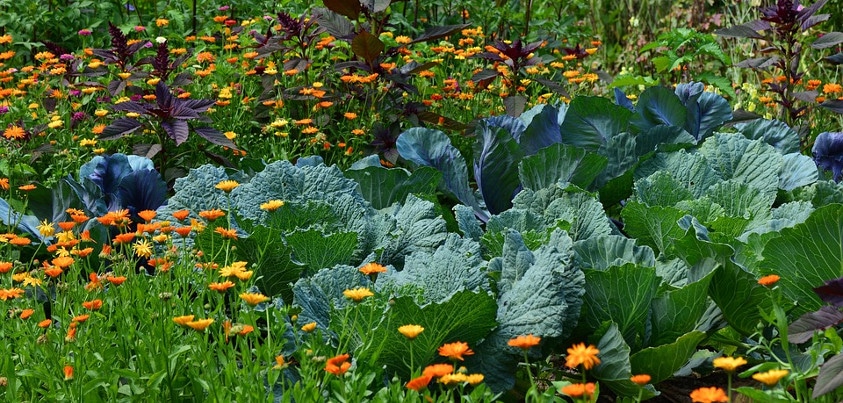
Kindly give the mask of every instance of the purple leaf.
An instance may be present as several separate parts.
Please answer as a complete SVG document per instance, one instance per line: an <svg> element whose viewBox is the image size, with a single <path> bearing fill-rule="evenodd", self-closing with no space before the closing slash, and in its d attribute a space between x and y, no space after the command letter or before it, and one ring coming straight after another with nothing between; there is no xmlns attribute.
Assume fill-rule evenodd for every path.
<svg viewBox="0 0 843 403"><path fill-rule="evenodd" d="M839 52L836 54L825 58L825 59L830 62L834 64L843 64L843 52Z"/></svg>
<svg viewBox="0 0 843 403"><path fill-rule="evenodd" d="M843 307L843 277L828 281L822 286L814 288L814 292L824 301L837 307Z"/></svg>
<svg viewBox="0 0 843 403"><path fill-rule="evenodd" d="M111 140L120 138L133 132L142 127L142 124L137 120L129 118L118 118L103 130L99 138L103 140Z"/></svg>
<svg viewBox="0 0 843 403"><path fill-rule="evenodd" d="M834 180L839 182L843 175L843 133L839 132L823 132L818 135L812 148L812 152L815 162L820 169L832 171Z"/></svg>
<svg viewBox="0 0 843 403"><path fill-rule="evenodd" d="M423 33L418 37L414 39L411 43L415 43L429 41L441 38L452 34L458 31L466 28L470 26L470 24L458 24L460 25L455 25L437 26L429 28Z"/></svg>
<svg viewBox="0 0 843 403"><path fill-rule="evenodd" d="M816 312L810 312L803 315L791 324L788 328L788 341L796 344L800 344L810 340L815 332L826 329L843 321L843 313L838 308L826 305Z"/></svg>
<svg viewBox="0 0 843 403"><path fill-rule="evenodd" d="M201 113L206 111L215 104L215 100L199 99L190 99L188 100L180 100L182 105L198 113Z"/></svg>
<svg viewBox="0 0 843 403"><path fill-rule="evenodd" d="M237 149L236 145L230 140L224 136L224 134L213 128L209 127L198 127L193 129L197 134L211 142L211 143L230 148Z"/></svg>
<svg viewBox="0 0 843 403"><path fill-rule="evenodd" d="M149 112L148 107L145 105L137 102L131 101L127 101L112 105L112 110L118 111L133 112L141 114L145 114Z"/></svg>
<svg viewBox="0 0 843 403"><path fill-rule="evenodd" d="M820 368L820 370L816 380L816 384L814 388L812 398L816 399L823 395L833 391L843 385L843 354L839 354L827 360Z"/></svg>
<svg viewBox="0 0 843 403"><path fill-rule="evenodd" d="M834 46L838 44L843 42L843 33L839 32L831 32L825 34L812 43L811 47L815 49L822 49Z"/></svg>
<svg viewBox="0 0 843 403"><path fill-rule="evenodd" d="M170 137L176 142L176 145L180 145L182 143L186 141L189 133L189 127L186 121L182 120L172 120L168 121L161 122L162 127L168 135Z"/></svg>
<svg viewBox="0 0 843 403"><path fill-rule="evenodd" d="M734 26L733 27L718 29L713 32L717 35L726 37L747 38L752 38L759 39L764 38L756 30L746 24Z"/></svg>
<svg viewBox="0 0 843 403"><path fill-rule="evenodd" d="M820 106L830 110L839 114L843 114L843 100L827 100L820 104Z"/></svg>

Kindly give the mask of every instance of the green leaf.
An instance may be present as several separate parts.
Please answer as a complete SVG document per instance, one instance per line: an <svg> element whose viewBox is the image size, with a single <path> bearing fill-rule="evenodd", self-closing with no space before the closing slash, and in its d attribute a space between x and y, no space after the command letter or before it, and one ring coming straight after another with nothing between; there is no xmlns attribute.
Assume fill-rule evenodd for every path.
<svg viewBox="0 0 843 403"><path fill-rule="evenodd" d="M296 231L286 235L286 241L293 251L295 259L303 263L306 267L308 272L313 273L323 268L328 268L340 264L352 264L352 256L357 246L357 232L338 232L325 234L317 230L306 230L304 231Z"/></svg>
<svg viewBox="0 0 843 403"><path fill-rule="evenodd" d="M660 253L664 253L674 240L685 235L685 231L676 224L686 214L680 210L670 207L653 206L649 207L639 202L630 202L623 210L621 214L623 218L625 232L637 240L640 244L649 246Z"/></svg>
<svg viewBox="0 0 843 403"><path fill-rule="evenodd" d="M760 310L769 310L770 304L766 289L758 284L755 276L745 271L736 264L728 262L716 270L711 281L709 289L709 295L715 302L722 312L724 317L731 327L744 335L749 335L756 331L756 327L761 320Z"/></svg>
<svg viewBox="0 0 843 403"><path fill-rule="evenodd" d="M355 169L354 167L345 171L345 175L358 183L363 197L376 209L381 209L391 206L394 202L403 203L409 194L433 194L442 179L442 174L432 167L417 167L412 173L402 168L386 168L379 165Z"/></svg>
<svg viewBox="0 0 843 403"><path fill-rule="evenodd" d="M569 232L571 237L575 240L585 239L590 237L609 234L612 230L609 220L605 213L601 204L595 197L572 186L563 189L559 184L536 191L526 189L519 193L513 201L513 210L526 210L543 220L544 225L535 229L545 229L557 227L560 220L571 224Z"/></svg>
<svg viewBox="0 0 843 403"><path fill-rule="evenodd" d="M590 370L590 375L594 376L601 384L607 386L620 396L637 396L642 387L631 382L632 370L630 362L630 349L620 332L617 324L611 323L596 343L596 347L600 352L599 357L602 363ZM654 396L656 392L651 383L643 389L642 398L648 398Z"/></svg>
<svg viewBox="0 0 843 403"><path fill-rule="evenodd" d="M659 281L654 268L640 267L633 264L627 264L623 266L611 268L605 271L591 270L584 270L586 279L585 295L581 320L589 329L596 329L605 321L616 322L627 343L634 346L641 345L652 300L656 295Z"/></svg>
<svg viewBox="0 0 843 403"><path fill-rule="evenodd" d="M678 289L669 291L653 300L650 321L652 328L650 339L647 345L656 346L672 343L678 338L695 329L698 322L707 308L707 290L712 276L707 276L702 279L688 284ZM646 373L654 376L651 372L636 371L636 373ZM675 370L685 362L683 361L671 371Z"/></svg>
<svg viewBox="0 0 843 403"><path fill-rule="evenodd" d="M759 140L750 140L739 134L716 133L713 137L708 138L700 147L699 151L705 158L713 169L724 179L738 179L750 186L758 189L765 193L777 193L779 180L778 173L783 162L783 157L774 148Z"/></svg>
<svg viewBox="0 0 843 403"><path fill-rule="evenodd" d="M622 132L627 131L632 112L625 108L614 104L610 100L600 97L575 97L569 105L564 119L560 126L563 143L590 151L597 151L613 137Z"/></svg>
<svg viewBox="0 0 843 403"><path fill-rule="evenodd" d="M782 154L796 153L800 151L800 143L799 134L788 126L786 123L776 120L760 119L756 119L748 122L735 124L734 128L749 139L753 140L760 139L778 150Z"/></svg>
<svg viewBox="0 0 843 403"><path fill-rule="evenodd" d="M390 373L395 373L407 380L410 376L409 364L411 359L416 370L430 364L437 358L437 348L447 342L460 341L465 342L474 347L476 342L487 336L496 324L495 315L497 307L494 298L486 292L474 292L466 290L457 293L438 303L431 303L419 307L411 296L398 297L393 299L384 321L365 337L374 344L368 348L360 350L358 360L369 363L373 369L385 366ZM409 324L421 325L425 329L415 340L409 340L397 331L398 327Z"/></svg>
<svg viewBox="0 0 843 403"><path fill-rule="evenodd" d="M791 314L798 315L819 309L822 303L813 291L813 287L818 287L828 280L843 277L843 211L843 205L833 204L816 209L805 222L781 230L781 236L768 242L762 254L763 259L759 264L760 275L775 274L782 276L778 285L786 297L797 304Z"/></svg>
<svg viewBox="0 0 843 403"><path fill-rule="evenodd" d="M649 176L658 171L662 170L671 173L675 179L693 194L694 198L702 197L708 188L724 179L710 165L706 158L699 153L689 153L683 149L678 151L665 154L661 153L657 154L652 158L643 162L635 172L636 180Z"/></svg>
<svg viewBox="0 0 843 403"><path fill-rule="evenodd" d="M731 179L716 184L708 189L704 198L710 200L723 208L725 216L749 219L756 219L760 221L766 221L769 216L769 212L775 200L775 193L768 192L764 193L758 188L753 187L735 179Z"/></svg>
<svg viewBox="0 0 843 403"><path fill-rule="evenodd" d="M655 267L656 263L653 250L646 246L637 246L636 240L616 235L605 235L581 240L574 243L575 257L578 267L585 269L607 270L611 267L621 266L627 263L632 263L639 266L650 267Z"/></svg>
<svg viewBox="0 0 843 403"><path fill-rule="evenodd" d="M791 191L799 187L807 186L816 182L819 178L816 163L809 157L796 152L783 155L783 162L779 174L779 188L786 191Z"/></svg>
<svg viewBox="0 0 843 403"><path fill-rule="evenodd" d="M534 155L523 158L519 166L519 176L522 186L526 188L536 190L547 187L555 183L561 183L568 182L584 189L588 187L606 167L608 161L605 157L574 147L562 144L556 144L543 148Z"/></svg>
<svg viewBox="0 0 843 403"><path fill-rule="evenodd" d="M418 251L433 253L446 239L448 232L446 226L446 222L438 212L434 203L411 195L404 205L395 205L391 211L383 210L384 214L389 213L388 218L393 219L395 224L394 228L391 228L378 248L381 252L378 260L382 265L391 264L399 270L403 269L406 256Z"/></svg>
<svg viewBox="0 0 843 403"><path fill-rule="evenodd" d="M678 202L695 198L693 194L677 180L673 176L670 172L664 171L658 171L650 176L637 181L635 185L634 193L637 201L645 204L649 206L657 206L670 207L675 206Z"/></svg>
<svg viewBox="0 0 843 403"><path fill-rule="evenodd" d="M308 278L300 278L293 287L294 298L293 303L302 309L299 315L299 323L316 322L319 328L325 330L330 329L331 313L344 307L348 304L343 294L344 290L362 287L371 287L371 282L356 267L340 265L332 268L325 268Z"/></svg>
<svg viewBox="0 0 843 403"><path fill-rule="evenodd" d="M232 242L234 257L235 261L245 261L254 265L255 285L260 289L262 293L270 297L279 296L288 304L292 302L292 285L299 277L302 270L301 265L292 261L291 257L292 249L282 243L278 237L278 232L264 226L259 226L249 229L250 235L245 238L238 238Z"/></svg>
<svg viewBox="0 0 843 403"><path fill-rule="evenodd" d="M651 382L655 384L670 378L676 370L680 368L692 357L696 350L698 345L706 338L706 333L699 331L692 331L679 337L673 342L669 344L661 344L654 347L650 347L637 352L630 357L631 369L632 373L639 374L649 374L652 378Z"/></svg>

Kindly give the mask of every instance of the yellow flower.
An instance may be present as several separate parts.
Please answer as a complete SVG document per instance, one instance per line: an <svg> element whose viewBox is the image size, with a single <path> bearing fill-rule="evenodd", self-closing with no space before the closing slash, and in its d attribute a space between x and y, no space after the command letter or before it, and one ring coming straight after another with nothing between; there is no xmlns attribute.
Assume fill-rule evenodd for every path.
<svg viewBox="0 0 843 403"><path fill-rule="evenodd" d="M424 331L424 327L418 325L412 324L407 325L399 326L398 330L402 335L411 340L416 338L418 335Z"/></svg>
<svg viewBox="0 0 843 403"><path fill-rule="evenodd" d="M41 223L41 224L37 226L37 229L41 235L45 237L51 237L55 232L55 228L53 225L48 219L44 219Z"/></svg>
<svg viewBox="0 0 843 403"><path fill-rule="evenodd" d="M591 345L587 346L583 343L573 345L571 348L567 348L568 355L566 358L566 366L570 368L575 368L581 364L586 371L600 364L600 359L596 356L599 354L599 350L595 346Z"/></svg>
<svg viewBox="0 0 843 403"><path fill-rule="evenodd" d="M215 185L215 189L216 188L223 191L227 193L232 191L234 189L239 186L239 182L232 180L224 180Z"/></svg>
<svg viewBox="0 0 843 403"><path fill-rule="evenodd" d="M239 295L241 299L243 299L248 305L254 306L260 303L268 301L269 299L268 297L260 293L254 293L244 292Z"/></svg>
<svg viewBox="0 0 843 403"><path fill-rule="evenodd" d="M195 330L199 331L203 331L214 322L214 319L200 319L202 320L190 321L185 323L186 326L190 327Z"/></svg>
<svg viewBox="0 0 843 403"><path fill-rule="evenodd" d="M356 302L360 302L365 298L375 295L367 288L363 287L359 287L354 289L348 289L343 292L344 296Z"/></svg>
<svg viewBox="0 0 843 403"><path fill-rule="evenodd" d="M753 374L752 378L768 386L774 386L783 378L789 374L789 371L784 369L775 369L769 371Z"/></svg>
<svg viewBox="0 0 843 403"><path fill-rule="evenodd" d="M135 242L133 245L134 254L139 257L143 257L147 258L151 257L152 253L153 253L151 244L145 239Z"/></svg>
<svg viewBox="0 0 843 403"><path fill-rule="evenodd" d="M270 212L274 211L283 206L284 206L284 202L281 200L274 199L276 200L271 200L267 202L260 204L260 209Z"/></svg>
<svg viewBox="0 0 843 403"><path fill-rule="evenodd" d="M452 374L448 374L444 375L438 379L439 382L446 385L454 385L459 383L468 381L466 374L460 373L454 373Z"/></svg>
<svg viewBox="0 0 843 403"><path fill-rule="evenodd" d="M308 333L311 332L316 329L317 325L317 323L315 322L311 322L306 324L301 327L301 330Z"/></svg>
<svg viewBox="0 0 843 403"><path fill-rule="evenodd" d="M179 316L172 319L174 323L175 323L181 326L186 326L187 323L193 321L194 317L194 315L185 315L183 316Z"/></svg>
<svg viewBox="0 0 843 403"><path fill-rule="evenodd" d="M723 357L718 357L713 360L713 366L724 370L728 372L733 372L739 367L748 363L743 357Z"/></svg>
<svg viewBox="0 0 843 403"><path fill-rule="evenodd" d="M476 373L478 374L470 374L466 376L466 382L473 386L478 384L482 382L484 379L484 375L482 374Z"/></svg>

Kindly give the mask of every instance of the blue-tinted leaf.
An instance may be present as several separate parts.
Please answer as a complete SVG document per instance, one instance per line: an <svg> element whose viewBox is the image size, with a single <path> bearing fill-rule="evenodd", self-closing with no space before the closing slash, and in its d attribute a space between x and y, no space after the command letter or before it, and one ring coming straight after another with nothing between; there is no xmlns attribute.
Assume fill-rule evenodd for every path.
<svg viewBox="0 0 843 403"><path fill-rule="evenodd" d="M400 135L396 142L396 147L401 157L418 165L434 167L442 173L444 188L461 202L474 208L476 214L485 222L488 218L488 213L481 209L473 193L469 187L467 166L465 160L458 150L452 145L449 138L442 131L422 128L411 128Z"/></svg>
<svg viewBox="0 0 843 403"><path fill-rule="evenodd" d="M794 153L783 155L783 163L779 175L779 189L790 191L800 187L807 186L817 181L819 178L817 167L811 158L800 153L796 152Z"/></svg>
<svg viewBox="0 0 843 403"><path fill-rule="evenodd" d="M586 281L582 320L588 329L598 329L603 322L610 321L617 323L619 329L627 343L634 346L640 346L643 341L640 336L644 334L651 303L658 289L659 281L654 268L640 267L631 263L603 271L597 270L584 270Z"/></svg>
<svg viewBox="0 0 843 403"><path fill-rule="evenodd" d="M828 170L832 171L834 180L838 183L843 177L843 132L824 132L819 134L815 140L812 152L815 161L818 167L824 170Z"/></svg>
<svg viewBox="0 0 843 403"><path fill-rule="evenodd" d="M629 263L645 267L656 267L656 262L653 250L646 246L637 246L635 240L617 235L605 235L581 240L574 243L575 257L578 268L587 269L605 270L611 267L620 266Z"/></svg>
<svg viewBox="0 0 843 403"><path fill-rule="evenodd" d="M675 93L666 87L650 87L640 95L636 107L637 113L629 123L640 131L644 131L655 126L662 125L685 127L687 120L687 110Z"/></svg>
<svg viewBox="0 0 843 403"><path fill-rule="evenodd" d="M708 137L715 129L721 126L732 118L731 107L727 100L721 96L710 92L704 92L695 97L690 99L686 105L688 109L688 118L684 128L698 140Z"/></svg>
<svg viewBox="0 0 843 403"><path fill-rule="evenodd" d="M569 105L564 120L560 126L562 142L566 144L582 148L591 151L596 151L608 143L611 138L618 134L627 130L632 112L624 107L616 105L609 100L601 97L575 97Z"/></svg>
<svg viewBox="0 0 843 403"><path fill-rule="evenodd" d="M706 338L706 334L701 331L693 331L679 337L674 341L668 344L662 344L644 349L631 355L630 360L632 372L636 374L649 374L652 378L651 382L655 384L667 379L671 377L675 371L679 369L691 358L700 342Z"/></svg>
<svg viewBox="0 0 843 403"><path fill-rule="evenodd" d="M475 147L474 173L476 182L485 203L490 213L495 214L505 211L512 206L512 199L520 189L520 181L518 175L518 165L523 156L523 152L514 138L505 129L487 126L481 122L477 128L478 142Z"/></svg>
<svg viewBox="0 0 843 403"><path fill-rule="evenodd" d="M433 167L417 167L412 173L402 168L390 168L382 167L378 161L377 166L370 166L360 169L351 168L345 172L346 176L358 182L362 194L372 205L376 209L382 209L388 207L396 202L403 203L409 194L433 194L442 178L442 174ZM376 155L374 161L378 160Z"/></svg>
<svg viewBox="0 0 843 403"><path fill-rule="evenodd" d="M533 155L541 149L561 142L560 126L558 120L558 113L557 109L549 105L544 104L532 109L541 108L537 114L533 115L524 132L516 139L525 155ZM523 120L524 116L522 113L521 117Z"/></svg>
<svg viewBox="0 0 843 403"><path fill-rule="evenodd" d="M843 100L835 99L828 99L819 105L822 107L832 111L839 114L843 114Z"/></svg>
<svg viewBox="0 0 843 403"><path fill-rule="evenodd" d="M111 196L116 195L121 182L123 178L131 174L133 170L126 155L120 153L111 155L94 157L91 161L87 163L80 168L80 181L89 180L98 186L105 196Z"/></svg>
<svg viewBox="0 0 843 403"><path fill-rule="evenodd" d="M829 32L824 34L810 45L815 49L822 49L834 46L838 44L843 43L843 33L839 32Z"/></svg>
<svg viewBox="0 0 843 403"><path fill-rule="evenodd" d="M635 111L634 105L624 92L618 88L615 88L614 91L615 99L615 103L619 106L621 106L633 112Z"/></svg>
<svg viewBox="0 0 843 403"><path fill-rule="evenodd" d="M145 210L156 210L161 206L165 204L167 200L167 186L158 172L154 170L143 169L131 173L123 178L120 182L118 191L119 203L122 208L127 208L133 214Z"/></svg>
<svg viewBox="0 0 843 403"><path fill-rule="evenodd" d="M800 141L798 133L792 129L786 124L778 120L756 119L751 121L734 125L735 128L749 139L762 139L765 143L769 144L784 154L792 153L800 151Z"/></svg>
<svg viewBox="0 0 843 403"><path fill-rule="evenodd" d="M630 347L625 341L616 323L611 323L607 328L598 330L589 341L595 344L600 353L601 364L590 370L589 374L599 380L601 386L606 385L616 393L623 396L637 396L640 390L644 399L656 395L655 390L652 385L647 385L642 391L641 387L631 382L632 370L630 362Z"/></svg>

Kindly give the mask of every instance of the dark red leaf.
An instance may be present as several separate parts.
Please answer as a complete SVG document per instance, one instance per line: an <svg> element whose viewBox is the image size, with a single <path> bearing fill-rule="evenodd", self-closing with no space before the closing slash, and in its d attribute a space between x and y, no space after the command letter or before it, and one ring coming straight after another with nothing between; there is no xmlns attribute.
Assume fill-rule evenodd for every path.
<svg viewBox="0 0 843 403"><path fill-rule="evenodd" d="M103 140L109 140L118 139L133 132L142 127L142 124L137 120L129 118L118 118L103 130L99 138Z"/></svg>
<svg viewBox="0 0 843 403"><path fill-rule="evenodd" d="M374 62L383 51L385 46L378 38L364 30L356 35L351 44L353 53L367 62L371 66Z"/></svg>
<svg viewBox="0 0 843 403"><path fill-rule="evenodd" d="M363 8L359 0L323 0L323 4L329 9L350 19L356 21L363 9Z"/></svg>
<svg viewBox="0 0 843 403"><path fill-rule="evenodd" d="M801 344L811 339L816 331L824 330L843 321L843 313L838 308L830 306L823 306L820 310L804 314L790 325L788 327L788 341L792 343Z"/></svg>
<svg viewBox="0 0 843 403"><path fill-rule="evenodd" d="M828 281L822 286L814 288L814 292L824 301L837 307L843 307L843 277Z"/></svg>

